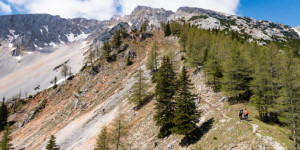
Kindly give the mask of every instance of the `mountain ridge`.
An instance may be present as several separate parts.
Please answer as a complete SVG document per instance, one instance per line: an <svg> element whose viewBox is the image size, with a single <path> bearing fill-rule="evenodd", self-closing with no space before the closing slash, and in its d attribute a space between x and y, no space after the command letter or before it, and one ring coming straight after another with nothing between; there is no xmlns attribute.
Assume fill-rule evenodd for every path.
<svg viewBox="0 0 300 150"><path fill-rule="evenodd" d="M10 15L0 16L1 25L0 30L1 31L0 38L5 41L10 40L13 56L18 56L20 52L20 48L22 47L29 51L31 51L48 46L53 46L59 44L63 44L67 42L73 42L75 37L82 36L86 39L89 34L104 34L102 31L111 26L115 26L121 22L125 22L133 28L139 28L143 21L147 20L151 24L159 28L161 22L184 19L192 25L198 26L199 28L210 29L216 29L234 31L244 34L245 33L249 35L254 39L273 41L275 40L285 41L284 36L300 39L300 34L293 27L282 24L261 20L257 20L250 18L227 14L211 10L193 7L179 7L176 12L169 11L162 8L154 8L143 6L137 6L130 15L112 17L111 19L99 21L94 19L76 18L68 19L62 18L58 15L54 16L47 14L32 14ZM193 16L205 16L202 17L191 20ZM49 29L51 33L47 33ZM97 39L103 40L101 37Z"/></svg>

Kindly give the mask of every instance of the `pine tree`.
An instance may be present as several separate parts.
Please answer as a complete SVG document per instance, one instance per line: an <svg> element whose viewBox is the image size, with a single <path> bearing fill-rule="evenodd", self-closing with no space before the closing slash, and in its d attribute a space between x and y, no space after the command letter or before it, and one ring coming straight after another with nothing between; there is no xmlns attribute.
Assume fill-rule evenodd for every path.
<svg viewBox="0 0 300 150"><path fill-rule="evenodd" d="M281 81L283 87L280 92L280 97L279 101L281 110L281 122L287 123L289 126L291 130L291 136L294 143L294 149L297 150L299 147L297 143L298 142L300 125L300 64L299 66L300 62L297 57L296 59L294 56L292 50L290 50L285 54L285 58L283 62L284 67L282 79L282 83Z"/></svg>
<svg viewBox="0 0 300 150"><path fill-rule="evenodd" d="M171 21L170 24L171 33L174 35L180 36L181 30L183 27L184 26L179 23L175 21Z"/></svg>
<svg viewBox="0 0 300 150"><path fill-rule="evenodd" d="M235 98L239 100L245 96L246 96L249 91L250 73L250 66L248 66L240 49L238 45L236 40L232 45L230 50L229 52L229 56L224 63L223 68L224 69L222 81L222 89L228 97Z"/></svg>
<svg viewBox="0 0 300 150"><path fill-rule="evenodd" d="M130 66L132 63L131 59L129 54L128 53L126 64L126 66Z"/></svg>
<svg viewBox="0 0 300 150"><path fill-rule="evenodd" d="M7 123L8 115L8 111L7 107L5 103L5 99L3 96L3 100L2 103L0 107L0 131L4 129L4 128Z"/></svg>
<svg viewBox="0 0 300 150"><path fill-rule="evenodd" d="M208 83L209 84L213 86L214 91L218 91L221 87L221 81L220 81L222 77L221 65L217 58L217 52L212 46L213 50L212 48L209 53L206 61L204 66L204 70L206 75L206 79Z"/></svg>
<svg viewBox="0 0 300 150"><path fill-rule="evenodd" d="M153 71L151 72L156 72L157 70L157 48L158 50L157 46L157 42L155 41L153 44L153 45L147 60L146 67L147 69Z"/></svg>
<svg viewBox="0 0 300 150"><path fill-rule="evenodd" d="M109 143L110 141L108 133L107 128L108 127L104 126L103 127L100 134L99 135L97 141L97 145L95 149L96 150L109 150Z"/></svg>
<svg viewBox="0 0 300 150"><path fill-rule="evenodd" d="M173 100L173 97L175 93L176 89L176 84L175 79L176 81L175 73L173 70L171 60L167 57L163 57L162 65L158 71L156 79L157 84L155 88L155 92L157 99L155 106L156 114L155 112L154 118L156 125L160 127L160 132L158 136L159 138L163 138L164 137L170 133L170 129L174 126L173 122L174 116L175 104Z"/></svg>
<svg viewBox="0 0 300 150"><path fill-rule="evenodd" d="M183 67L182 72L180 78L178 90L179 91L178 98L176 98L176 104L175 106L176 108L174 113L175 115L174 121L173 119L174 126L172 129L172 133L180 134L188 136L194 130L196 126L196 121L198 120L199 116L196 110L196 106L194 101L195 99L195 95L193 95L190 91L192 88L191 79L190 81L185 68L186 67Z"/></svg>
<svg viewBox="0 0 300 150"><path fill-rule="evenodd" d="M132 94L129 100L137 105L141 105L143 102L146 95L145 95L147 91L146 92L147 88L147 84L145 82L146 78L144 77L143 76L143 70L139 69L137 75L134 77L138 80L137 81L131 88L132 90Z"/></svg>
<svg viewBox="0 0 300 150"><path fill-rule="evenodd" d="M65 81L68 74L69 67L66 65L64 65L61 70L61 75L65 77Z"/></svg>
<svg viewBox="0 0 300 150"><path fill-rule="evenodd" d="M53 89L57 88L57 77L55 75L53 82L54 82Z"/></svg>
<svg viewBox="0 0 300 150"><path fill-rule="evenodd" d="M188 36L188 29L183 29L180 34L180 37L179 42L184 52L185 50L186 52L186 48Z"/></svg>
<svg viewBox="0 0 300 150"><path fill-rule="evenodd" d="M4 134L3 132L2 138L0 142L0 146L1 150L9 150L13 149L12 146L12 144L10 144L11 140L12 140L10 136L9 137L10 133L9 127L10 127L9 123L5 126L4 130Z"/></svg>
<svg viewBox="0 0 300 150"><path fill-rule="evenodd" d="M121 39L121 35L120 30L117 30L115 33L114 37L113 35L112 44L113 46L112 47L119 50L122 43Z"/></svg>
<svg viewBox="0 0 300 150"><path fill-rule="evenodd" d="M56 145L56 139L54 135L52 135L51 134L50 139L46 147L46 150L59 150L60 149L58 145Z"/></svg>
<svg viewBox="0 0 300 150"><path fill-rule="evenodd" d="M207 53L209 47L211 42L210 38L211 35L205 32L206 31L199 30L195 28L190 28L188 34L188 38L186 44L186 54L188 58L187 62L192 66L197 67L203 65L206 59Z"/></svg>
<svg viewBox="0 0 300 150"><path fill-rule="evenodd" d="M114 145L116 150L121 149L119 148L126 149L124 148L125 146L121 140L121 138L127 134L128 130L127 126L127 122L125 122L124 116L120 111L122 110L119 110L118 114L114 121L113 120L113 124L112 127L113 125L112 135L109 137L112 137L111 141L113 145Z"/></svg>
<svg viewBox="0 0 300 150"><path fill-rule="evenodd" d="M274 111L275 107L275 102L279 95L279 88L280 90L279 81L279 77L281 70L281 59L279 54L279 50L277 49L275 45L272 44L260 50L256 55L257 58L253 58L256 60L256 64L254 64L254 73L252 74L253 80L252 82L251 80L251 90L253 91L253 95L250 100L251 103L255 104L259 113L259 116L260 120L265 121L271 121L270 115L270 111ZM272 121L276 122L276 120Z"/></svg>
<svg viewBox="0 0 300 150"><path fill-rule="evenodd" d="M111 59L111 55L110 57L111 50L110 46L108 42L104 42L104 43L101 49L103 49L103 58L105 58L108 63Z"/></svg>
<svg viewBox="0 0 300 150"><path fill-rule="evenodd" d="M168 21L165 27L165 28L164 32L165 36L166 37L170 35L171 35L171 30L169 21Z"/></svg>
<svg viewBox="0 0 300 150"><path fill-rule="evenodd" d="M146 32L147 28L148 25L146 21L144 21L141 26L140 28L140 32Z"/></svg>

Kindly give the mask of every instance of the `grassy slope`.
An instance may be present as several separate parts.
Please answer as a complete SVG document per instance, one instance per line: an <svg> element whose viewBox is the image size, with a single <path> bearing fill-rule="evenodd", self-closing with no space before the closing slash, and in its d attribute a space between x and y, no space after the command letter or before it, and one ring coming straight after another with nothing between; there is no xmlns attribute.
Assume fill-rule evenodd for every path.
<svg viewBox="0 0 300 150"><path fill-rule="evenodd" d="M256 109L252 106L247 106L250 114L250 122L240 121L237 115L239 108L244 108L245 104L237 104L231 105L227 102L219 102L223 97L222 93L213 93L211 89L205 85L205 78L202 70L200 72L190 76L195 87L194 91L202 99L198 107L202 114L198 126L205 124L206 127L211 125L203 135L200 131L196 140L186 147L178 146L183 136L179 135L171 135L164 139L159 139L156 137L158 130L153 120L155 99L138 111L130 109L126 112L131 121L129 134L123 139L127 146L133 149L164 149L173 146L174 149L230 149L228 148L237 149L277 149L281 147L273 147L275 141L279 142L283 147L287 148L291 147L292 143L288 138L289 130L276 125L270 125L262 122L256 119L257 113ZM182 54L179 50L178 39L170 38L159 44L160 55L166 54L167 55L172 56L174 63L175 61L174 68L178 71L183 62L180 59ZM195 68L189 68L191 75ZM253 129L254 124L258 125L258 129ZM213 118L213 123L207 121ZM256 133L261 134L263 137L256 134ZM154 147L156 142L158 147Z"/></svg>

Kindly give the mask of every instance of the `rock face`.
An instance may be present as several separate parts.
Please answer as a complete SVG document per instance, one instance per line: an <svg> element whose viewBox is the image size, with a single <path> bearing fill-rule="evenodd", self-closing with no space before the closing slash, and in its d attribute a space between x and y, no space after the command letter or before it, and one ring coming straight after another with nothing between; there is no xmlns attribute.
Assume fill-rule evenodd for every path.
<svg viewBox="0 0 300 150"><path fill-rule="evenodd" d="M130 25L136 26L139 29L141 25L144 21L148 21L150 25L151 24L155 26L160 27L160 22L162 21L166 22L167 21L169 16L170 16L175 13L174 12L165 10L166 9L160 9L148 7L143 6L139 6L134 9L134 11L129 15L124 17L124 21L126 21L130 23Z"/></svg>
<svg viewBox="0 0 300 150"><path fill-rule="evenodd" d="M251 18L243 17L236 16L210 10L203 9L199 8L184 7L180 7L174 14L169 17L169 20L183 20L188 21L191 25L195 25L199 28L210 29L218 29L223 30L234 31L238 32L242 34L246 34L250 35L253 39L273 41L285 41L284 37L300 38L300 34L297 33L292 27L282 24L267 21L263 20L256 20Z"/></svg>
<svg viewBox="0 0 300 150"><path fill-rule="evenodd" d="M12 56L18 56L21 48L31 51L48 46L54 46L61 43L72 42L79 38L86 38L88 34L89 34L98 28L101 24L101 22L94 20L89 20L81 18L71 19L65 19L58 16L53 16L46 14L30 14L26 15L9 15L0 17L0 38L10 42L10 46L12 49Z"/></svg>

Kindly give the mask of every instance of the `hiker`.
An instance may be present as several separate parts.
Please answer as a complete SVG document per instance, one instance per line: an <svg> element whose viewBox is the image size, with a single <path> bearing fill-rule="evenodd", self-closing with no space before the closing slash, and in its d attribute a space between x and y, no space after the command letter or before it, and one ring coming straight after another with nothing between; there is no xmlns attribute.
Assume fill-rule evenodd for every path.
<svg viewBox="0 0 300 150"><path fill-rule="evenodd" d="M243 109L240 108L239 111L239 116L240 120L244 119L242 117L243 113Z"/></svg>
<svg viewBox="0 0 300 150"><path fill-rule="evenodd" d="M247 122L248 120L248 111L245 107L244 117Z"/></svg>

